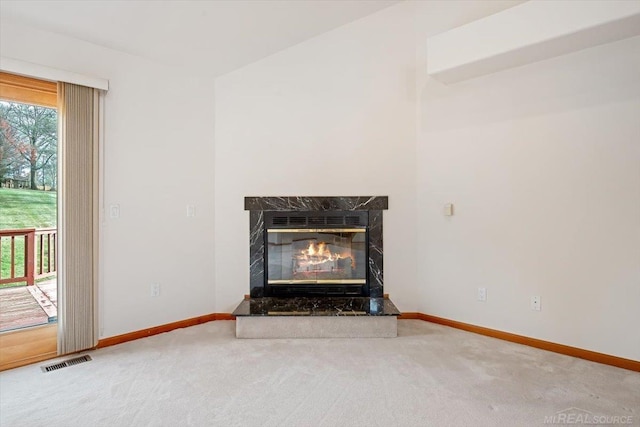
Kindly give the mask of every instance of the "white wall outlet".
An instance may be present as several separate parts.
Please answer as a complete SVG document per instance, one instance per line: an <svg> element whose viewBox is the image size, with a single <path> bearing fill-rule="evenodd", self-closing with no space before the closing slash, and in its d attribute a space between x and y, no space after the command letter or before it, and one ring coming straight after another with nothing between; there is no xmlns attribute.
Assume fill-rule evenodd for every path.
<svg viewBox="0 0 640 427"><path fill-rule="evenodd" d="M487 291L485 287L479 287L477 291L477 300L480 301L485 302L487 298Z"/></svg>
<svg viewBox="0 0 640 427"><path fill-rule="evenodd" d="M111 204L109 210L109 214L110 218L119 218L120 216L120 206L117 204Z"/></svg>
<svg viewBox="0 0 640 427"><path fill-rule="evenodd" d="M151 297L159 297L160 295L160 284L158 283L152 283L150 289L150 293Z"/></svg>
<svg viewBox="0 0 640 427"><path fill-rule="evenodd" d="M541 311L541 300L540 296L532 296L531 299L531 309L535 311Z"/></svg>
<svg viewBox="0 0 640 427"><path fill-rule="evenodd" d="M187 217L195 217L196 215L196 209L194 205L187 205L187 211L186 209L187 215Z"/></svg>

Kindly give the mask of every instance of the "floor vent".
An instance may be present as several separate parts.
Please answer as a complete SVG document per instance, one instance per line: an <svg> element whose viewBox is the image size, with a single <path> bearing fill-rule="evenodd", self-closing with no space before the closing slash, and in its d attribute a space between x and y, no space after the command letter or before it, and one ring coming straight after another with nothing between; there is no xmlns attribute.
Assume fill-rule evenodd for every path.
<svg viewBox="0 0 640 427"><path fill-rule="evenodd" d="M46 366L42 366L41 369L44 372L48 372L56 370L75 365L81 363L87 362L92 360L90 356L86 355L74 358L63 361Z"/></svg>

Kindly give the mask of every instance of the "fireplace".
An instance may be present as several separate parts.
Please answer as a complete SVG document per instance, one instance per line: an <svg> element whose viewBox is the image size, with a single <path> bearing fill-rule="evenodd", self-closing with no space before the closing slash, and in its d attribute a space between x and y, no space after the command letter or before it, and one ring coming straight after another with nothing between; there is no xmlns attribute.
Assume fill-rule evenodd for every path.
<svg viewBox="0 0 640 427"><path fill-rule="evenodd" d="M236 319L236 338L342 338L397 337L397 316L401 313L383 292L383 245L382 212L388 208L387 196L361 196L357 197L245 197L245 207L250 213L250 296L245 298L232 313Z"/></svg>
<svg viewBox="0 0 640 427"><path fill-rule="evenodd" d="M387 209L387 196L355 197L245 197L245 210L250 210L250 294L251 298L274 297L290 298L297 297L362 297L383 298L383 286L382 211Z"/></svg>

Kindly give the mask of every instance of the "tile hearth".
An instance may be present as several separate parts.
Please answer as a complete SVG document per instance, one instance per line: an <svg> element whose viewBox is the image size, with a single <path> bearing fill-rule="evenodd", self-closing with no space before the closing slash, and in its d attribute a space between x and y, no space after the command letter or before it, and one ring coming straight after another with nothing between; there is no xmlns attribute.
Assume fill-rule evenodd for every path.
<svg viewBox="0 0 640 427"><path fill-rule="evenodd" d="M270 298L252 298L243 301L232 314L237 317L242 316L396 316L401 313L388 298L369 298L365 297L345 298Z"/></svg>
<svg viewBox="0 0 640 427"><path fill-rule="evenodd" d="M389 338L397 336L397 317L401 313L388 298L369 298L365 297L351 298L266 298L245 299L232 314L236 317L236 338Z"/></svg>

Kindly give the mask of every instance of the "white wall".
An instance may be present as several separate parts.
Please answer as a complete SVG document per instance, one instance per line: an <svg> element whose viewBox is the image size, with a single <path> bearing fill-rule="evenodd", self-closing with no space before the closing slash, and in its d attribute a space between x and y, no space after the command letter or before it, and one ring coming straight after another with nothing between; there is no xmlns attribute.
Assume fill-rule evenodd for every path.
<svg viewBox="0 0 640 427"><path fill-rule="evenodd" d="M69 38L3 21L0 36L0 52L5 56L92 76L104 77L110 81L110 91L105 95L104 182L103 204L120 204L120 219L105 218L102 224L103 244L100 260L102 269L99 303L100 329L103 338L214 312L215 305L213 258L213 114L213 84L195 71L185 67L173 68ZM150 285L153 281L161 284L161 297L150 298ZM196 205L196 218L186 218L186 204Z"/></svg>
<svg viewBox="0 0 640 427"><path fill-rule="evenodd" d="M418 139L418 207L425 212L419 236L420 258L427 266L418 276L421 287L421 312L564 344L638 360L640 356L640 335L635 328L640 322L640 76L640 38L637 37L449 86L426 78L421 89L420 133ZM542 312L530 310L530 296L541 295ZM443 217L442 206L449 201L456 205L454 217ZM476 301L477 287L487 287L488 299L485 303Z"/></svg>
<svg viewBox="0 0 640 427"><path fill-rule="evenodd" d="M416 30L414 23L418 16L429 22L430 31L443 30L478 18L506 6L506 2L481 3L473 2L461 8L448 2L406 2L344 26L216 79L216 228L216 273L217 311L231 311L249 290L248 212L242 212L244 196L308 195L312 196L389 195L389 210L384 212L384 289L402 311L416 311L419 286L416 281L417 269L425 267L416 263L416 228L419 224L416 207Z"/></svg>
<svg viewBox="0 0 640 427"><path fill-rule="evenodd" d="M390 292L405 309L415 309L414 265L415 181L413 162L415 155L415 117L414 84L411 78L414 54L412 29L404 26L404 9L393 9L320 36L224 76L216 80L216 274L218 311L232 310L249 290L248 234L249 216L243 209L243 197L248 196L283 196L287 195L332 196L389 195L389 210L384 212L385 292Z"/></svg>

